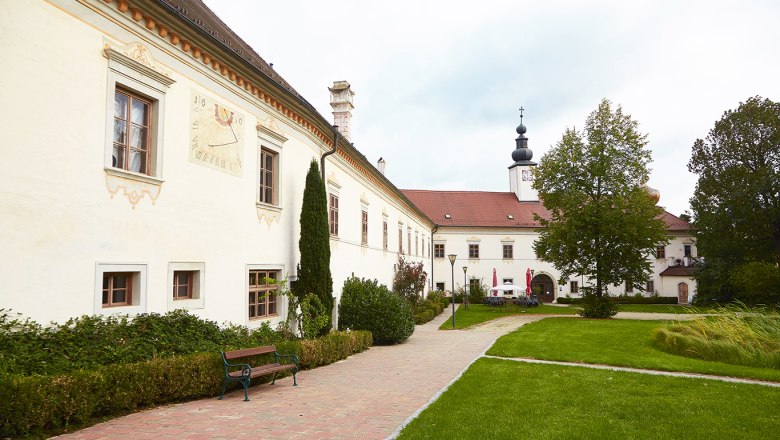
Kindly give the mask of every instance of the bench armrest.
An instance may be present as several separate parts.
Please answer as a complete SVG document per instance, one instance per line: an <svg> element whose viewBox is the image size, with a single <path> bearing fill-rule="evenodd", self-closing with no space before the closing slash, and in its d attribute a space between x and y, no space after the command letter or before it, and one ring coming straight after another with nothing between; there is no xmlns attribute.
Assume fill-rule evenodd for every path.
<svg viewBox="0 0 780 440"><path fill-rule="evenodd" d="M298 356L294 354L285 355L279 354L275 352L276 361L278 362L280 358L290 358L292 362L293 363L297 366L300 362Z"/></svg>
<svg viewBox="0 0 780 440"><path fill-rule="evenodd" d="M242 372L242 376L250 376L252 368L249 364L231 364L225 361L224 364L225 373L227 376L228 372L228 370L227 372L228 367L241 367Z"/></svg>

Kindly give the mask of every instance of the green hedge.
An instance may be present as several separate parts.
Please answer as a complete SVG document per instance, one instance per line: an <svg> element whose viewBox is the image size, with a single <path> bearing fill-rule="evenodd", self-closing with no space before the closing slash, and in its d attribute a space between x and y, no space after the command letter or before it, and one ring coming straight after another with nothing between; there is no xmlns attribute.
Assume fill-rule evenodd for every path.
<svg viewBox="0 0 780 440"><path fill-rule="evenodd" d="M219 353L197 353L130 364L119 364L55 375L0 375L0 437L14 437L32 434L51 433L82 425L97 417L116 416L151 406L217 395L221 392L223 373L222 362ZM276 349L281 353L297 353L302 370L332 363L369 348L372 340L370 332L354 331L350 332L333 332L320 339L279 342ZM258 383L267 381L268 377L259 379Z"/></svg>
<svg viewBox="0 0 780 440"><path fill-rule="evenodd" d="M667 297L657 296L645 297L638 295L632 296L623 296L611 297L615 303L620 304L678 304L678 297ZM556 302L559 304L582 304L582 298L559 297Z"/></svg>

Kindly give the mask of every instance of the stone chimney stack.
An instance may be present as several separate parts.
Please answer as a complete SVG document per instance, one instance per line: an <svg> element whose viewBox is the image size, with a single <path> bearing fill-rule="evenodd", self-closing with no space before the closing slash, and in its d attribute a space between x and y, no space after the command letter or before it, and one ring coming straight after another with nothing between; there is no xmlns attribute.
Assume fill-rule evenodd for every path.
<svg viewBox="0 0 780 440"><path fill-rule="evenodd" d="M354 107L353 102L354 93L351 89L350 84L346 81L333 81L333 87L328 87L331 94L330 104L333 108L334 124L338 126L338 130L341 135L349 141L351 141L350 122L352 115L351 111Z"/></svg>

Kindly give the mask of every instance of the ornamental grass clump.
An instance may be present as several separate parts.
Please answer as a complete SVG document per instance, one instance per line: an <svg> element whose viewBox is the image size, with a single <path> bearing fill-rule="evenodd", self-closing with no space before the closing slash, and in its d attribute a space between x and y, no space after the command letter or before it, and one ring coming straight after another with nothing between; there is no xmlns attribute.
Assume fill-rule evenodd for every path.
<svg viewBox="0 0 780 440"><path fill-rule="evenodd" d="M696 358L733 364L765 368L780 369L780 312L763 308L750 308L740 303L733 306L720 308L717 316L697 318L687 323L674 324L658 329L654 332L655 344L660 348L671 353Z"/></svg>

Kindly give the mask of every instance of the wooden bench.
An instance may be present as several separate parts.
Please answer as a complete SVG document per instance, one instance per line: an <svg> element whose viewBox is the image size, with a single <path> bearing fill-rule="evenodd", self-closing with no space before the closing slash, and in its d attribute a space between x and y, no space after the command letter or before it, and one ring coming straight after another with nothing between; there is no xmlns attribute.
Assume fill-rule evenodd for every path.
<svg viewBox="0 0 780 440"><path fill-rule="evenodd" d="M272 345L247 349L231 351L221 352L224 365L224 384L222 392L219 399L222 400L229 383L234 382L239 382L243 386L245 394L245 401L249 401L248 396L248 387L252 378L266 375L273 374L273 379L271 385L275 384L276 374L283 371L291 370L294 378L294 386L297 386L296 374L299 370L298 366L299 360L296 355L281 355L276 352L276 347ZM231 360L265 354L273 353L275 362L270 364L255 366L239 363L235 364L228 362ZM280 358L289 358L291 363L280 363Z"/></svg>

